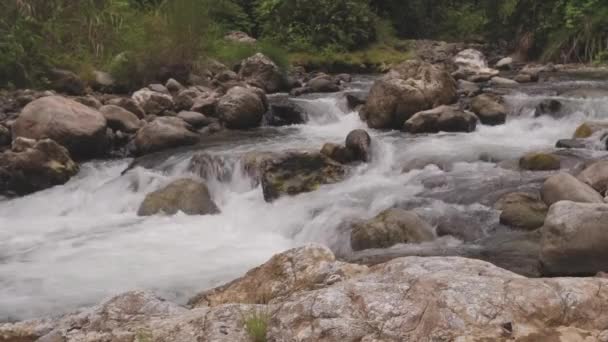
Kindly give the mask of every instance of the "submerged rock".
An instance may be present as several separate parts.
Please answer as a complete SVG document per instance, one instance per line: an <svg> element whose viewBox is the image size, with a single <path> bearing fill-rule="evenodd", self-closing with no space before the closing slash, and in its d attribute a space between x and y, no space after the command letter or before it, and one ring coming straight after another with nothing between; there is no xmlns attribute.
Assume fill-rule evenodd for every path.
<svg viewBox="0 0 608 342"><path fill-rule="evenodd" d="M417 113L405 122L403 129L407 132L415 134L422 133L455 132L471 132L475 130L477 125L478 119L473 113L461 110L452 106L440 106L430 110Z"/></svg>
<svg viewBox="0 0 608 342"><path fill-rule="evenodd" d="M258 127L261 123L263 116L267 109L267 101L265 95L254 90L254 89L237 86L232 88L221 98L217 104L217 113L221 121L225 124L227 128L234 129L245 129Z"/></svg>
<svg viewBox="0 0 608 342"><path fill-rule="evenodd" d="M265 200L268 202L275 200L284 195L294 195L302 193L314 191L322 185L336 183L344 179L346 172L344 165L339 164L319 153L310 153L288 152L278 157L265 161L262 166L261 181Z"/></svg>
<svg viewBox="0 0 608 342"><path fill-rule="evenodd" d="M471 103L471 111L477 115L483 125L500 125L506 123L507 111L505 107L501 102L500 97L488 94L481 94L473 99Z"/></svg>
<svg viewBox="0 0 608 342"><path fill-rule="evenodd" d="M191 131L191 126L181 119L176 117L159 117L150 122L145 124L137 133L135 137L135 146L139 155L155 152L165 149L188 145L193 145L199 141L199 135Z"/></svg>
<svg viewBox="0 0 608 342"><path fill-rule="evenodd" d="M59 96L46 96L38 99L28 104L22 111L12 126L12 134L14 138L21 137L36 139L52 139L69 150L71 155L76 158L87 158L99 156L105 152L106 144L106 130L107 122L102 113L96 110L69 99Z"/></svg>
<svg viewBox="0 0 608 342"><path fill-rule="evenodd" d="M0 194L5 195L15 194L24 195L55 186L64 184L79 171L78 165L71 159L67 149L50 139L45 139L37 141L19 137L13 141L12 149L0 154Z"/></svg>
<svg viewBox="0 0 608 342"><path fill-rule="evenodd" d="M500 220L501 223L511 227L524 229L527 230L534 230L543 226L549 207L537 197L527 193L510 193L500 199L496 205L496 209L501 211Z"/></svg>
<svg viewBox="0 0 608 342"><path fill-rule="evenodd" d="M433 228L419 217L413 212L400 209L390 209L381 213L371 220L353 225L351 236L351 245L353 250L358 251L376 248L387 248L400 243L419 243L434 240Z"/></svg>
<svg viewBox="0 0 608 342"><path fill-rule="evenodd" d="M590 186L582 182L570 174L564 173L560 173L547 179L542 188L541 193L543 201L548 205L552 205L560 201L570 201L584 203L603 203L604 201L602 196Z"/></svg>
<svg viewBox="0 0 608 342"><path fill-rule="evenodd" d="M173 182L167 186L157 191L148 194L138 210L138 216L149 216L162 213L168 215L173 215L178 212L182 212L188 215L206 215L219 213L219 209L212 199L206 185L203 183L189 179L182 179Z"/></svg>
<svg viewBox="0 0 608 342"><path fill-rule="evenodd" d="M545 225L542 229L541 252L542 272L547 275L569 276L594 275L599 272L608 270L608 204L587 204L562 201L551 206Z"/></svg>
<svg viewBox="0 0 608 342"><path fill-rule="evenodd" d="M397 66L382 78L376 81L372 87L366 103L361 112L361 117L366 121L370 128L385 129L402 129L404 123L416 113L439 106L453 103L456 99L457 91L455 80L442 67L419 61L407 61Z"/></svg>
<svg viewBox="0 0 608 342"><path fill-rule="evenodd" d="M557 155L549 153L541 152L530 152L521 157L519 161L519 165L522 170L537 171L544 171L559 170L561 167L561 159Z"/></svg>

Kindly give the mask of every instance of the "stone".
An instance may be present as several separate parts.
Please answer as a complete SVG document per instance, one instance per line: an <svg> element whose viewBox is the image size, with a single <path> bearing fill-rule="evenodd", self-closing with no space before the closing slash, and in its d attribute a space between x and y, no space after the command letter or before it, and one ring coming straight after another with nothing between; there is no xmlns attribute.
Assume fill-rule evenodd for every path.
<svg viewBox="0 0 608 342"><path fill-rule="evenodd" d="M327 143L323 145L323 146L320 152L323 155L332 159L333 160L343 164L347 164L353 162L355 159L354 152L345 146L339 144L331 143Z"/></svg>
<svg viewBox="0 0 608 342"><path fill-rule="evenodd" d="M86 94L86 85L79 76L72 72L67 70L57 69L51 69L49 72L50 85L52 89L58 92L67 94L68 95L78 96Z"/></svg>
<svg viewBox="0 0 608 342"><path fill-rule="evenodd" d="M417 113L408 120L406 122L403 128L404 131L414 134L427 133L450 132L470 132L475 131L478 119L473 113L461 110L452 106L440 106L430 110Z"/></svg>
<svg viewBox="0 0 608 342"><path fill-rule="evenodd" d="M576 130L573 136L574 139L582 139L589 138L595 134L601 132L608 131L608 122L596 121L589 121L580 125Z"/></svg>
<svg viewBox="0 0 608 342"><path fill-rule="evenodd" d="M477 115L483 125L500 125L506 123L507 114L507 110L502 103L502 99L500 97L489 94L481 94L472 99L471 106L471 111Z"/></svg>
<svg viewBox="0 0 608 342"><path fill-rule="evenodd" d="M108 73L103 71L95 70L93 73L93 79L91 83L91 87L96 91L103 92L112 92L116 87L116 83L112 75Z"/></svg>
<svg viewBox="0 0 608 342"><path fill-rule="evenodd" d="M592 187L601 194L605 194L608 190L608 161L603 160L594 163L589 166L579 174L577 178L584 183Z"/></svg>
<svg viewBox="0 0 608 342"><path fill-rule="evenodd" d="M497 210L501 210L500 223L515 228L527 230L535 230L543 226L549 207L537 197L527 193L510 193L501 198L495 206Z"/></svg>
<svg viewBox="0 0 608 342"><path fill-rule="evenodd" d="M166 149L195 144L199 141L199 135L191 131L191 127L182 119L175 117L158 117L144 125L137 133L134 140L137 154L140 155L156 152Z"/></svg>
<svg viewBox="0 0 608 342"><path fill-rule="evenodd" d="M173 98L169 94L165 93L152 90L148 88L144 88L133 93L132 98L138 106L140 106L147 115L162 115L165 111L172 110L174 106ZM163 88L165 86L157 85Z"/></svg>
<svg viewBox="0 0 608 342"><path fill-rule="evenodd" d="M138 117L134 114L121 107L112 105L105 105L98 110L104 115L107 122L108 127L112 129L117 131L121 131L127 133L135 133L138 129L142 127L142 123Z"/></svg>
<svg viewBox="0 0 608 342"><path fill-rule="evenodd" d="M170 93L177 93L186 88L181 84L181 83L176 80L172 78L171 78L166 82L165 87Z"/></svg>
<svg viewBox="0 0 608 342"><path fill-rule="evenodd" d="M307 82L307 86L310 90L310 92L319 93L327 93L336 92L340 91L340 87L337 85L335 80L331 76L327 75L320 75Z"/></svg>
<svg viewBox="0 0 608 342"><path fill-rule="evenodd" d="M84 105L92 108L97 110L103 106L103 104L96 98L90 95L86 95L88 96L84 96L73 98L73 100Z"/></svg>
<svg viewBox="0 0 608 342"><path fill-rule="evenodd" d="M561 167L561 159L554 154L542 152L531 152L526 154L520 158L519 163L520 169L524 170L535 171L544 171L559 170Z"/></svg>
<svg viewBox="0 0 608 342"><path fill-rule="evenodd" d="M262 89L269 94L276 93L286 89L286 79L285 77L277 65L269 58L261 53L258 53L242 61L238 76L248 84Z"/></svg>
<svg viewBox="0 0 608 342"><path fill-rule="evenodd" d="M256 39L250 36L246 33L241 31L232 31L227 33L224 37L224 39L234 42L248 44L254 44L258 41Z"/></svg>
<svg viewBox="0 0 608 342"><path fill-rule="evenodd" d="M301 124L305 123L308 118L306 112L289 98L281 96L274 96L269 99L269 109L264 117L267 124L271 126L283 126Z"/></svg>
<svg viewBox="0 0 608 342"><path fill-rule="evenodd" d="M413 212L400 209L390 209L381 213L374 218L368 221L354 224L351 235L351 246L354 251L358 251L376 248L387 248L400 243L420 243L434 240L433 228Z"/></svg>
<svg viewBox="0 0 608 342"><path fill-rule="evenodd" d="M13 138L24 137L38 140L48 138L53 140L69 150L72 157L79 159L96 157L102 155L106 148L106 132L107 122L102 113L96 110L69 99L59 96L46 96L38 99L28 104L19 115L12 127Z"/></svg>
<svg viewBox="0 0 608 342"><path fill-rule="evenodd" d="M559 173L559 174L549 177L542 186L541 193L542 198L545 203L550 206L560 201L570 201L584 203L603 203L604 201L603 197L591 187L569 174L565 173Z"/></svg>
<svg viewBox="0 0 608 342"><path fill-rule="evenodd" d="M494 85L501 86L509 86L516 85L519 83L515 81L507 78L496 76L491 78L490 83Z"/></svg>
<svg viewBox="0 0 608 342"><path fill-rule="evenodd" d="M0 125L0 151L3 146L7 146L11 144L12 138L10 129L4 126Z"/></svg>
<svg viewBox="0 0 608 342"><path fill-rule="evenodd" d="M257 92L252 88L247 88L238 86L230 89L219 101L216 108L218 116L228 129L245 129L258 127L261 123L263 116L267 109L267 101L265 95Z"/></svg>
<svg viewBox="0 0 608 342"><path fill-rule="evenodd" d="M375 82L371 89L366 103L361 112L361 116L367 123L370 128L383 129L402 129L404 123L416 113L443 105L452 104L456 99L457 92L455 80L442 67L419 61L407 61L397 66L379 80Z"/></svg>
<svg viewBox="0 0 608 342"><path fill-rule="evenodd" d="M140 119L144 118L145 114L144 110L131 98L119 97L121 98L117 98L111 99L106 102L107 105L113 105L121 107L134 114Z"/></svg>
<svg viewBox="0 0 608 342"><path fill-rule="evenodd" d="M481 52L477 50L473 49L467 49L458 53L453 59L453 63L458 69L454 74L460 75L464 78L474 75L484 75L493 76L498 75L499 71L494 69L489 68L485 55Z"/></svg>
<svg viewBox="0 0 608 342"><path fill-rule="evenodd" d="M71 158L67 149L50 139L34 140L18 137L13 143L13 149L0 154L0 195L25 195L55 186L64 184L79 171L79 167Z"/></svg>
<svg viewBox="0 0 608 342"><path fill-rule="evenodd" d="M178 212L182 212L187 215L206 215L219 213L219 209L212 199L208 189L204 183L190 179L181 179L171 183L165 187L157 191L148 194L138 210L138 216L150 216L162 213L168 215L173 215Z"/></svg>
<svg viewBox="0 0 608 342"><path fill-rule="evenodd" d="M153 84L149 84L147 88L152 91L164 94L170 94L169 90L162 84L157 83Z"/></svg>
<svg viewBox="0 0 608 342"><path fill-rule="evenodd" d="M347 135L345 143L345 147L350 151L355 160L358 160L364 162L369 162L371 159L371 138L368 132L361 129L357 129L352 131Z"/></svg>
<svg viewBox="0 0 608 342"><path fill-rule="evenodd" d="M608 270L608 205L602 204L577 203L568 201L562 201L551 206L544 226L541 230L541 252L540 256L543 274L553 276L593 276L599 272Z"/></svg>
<svg viewBox="0 0 608 342"><path fill-rule="evenodd" d="M538 75L534 75L522 73L519 73L514 79L515 82L520 83L528 83L537 82L539 78L538 79Z"/></svg>
<svg viewBox="0 0 608 342"><path fill-rule="evenodd" d="M293 196L298 194L317 190L322 185L336 183L344 179L346 172L345 167L319 153L287 152L279 156L265 161L261 167L261 180L264 197L267 202L271 202L285 195Z"/></svg>
<svg viewBox="0 0 608 342"><path fill-rule="evenodd" d="M199 128L207 126L214 122L214 119L209 118L201 113L190 111L182 111L176 115L181 119L191 126L195 128Z"/></svg>
<svg viewBox="0 0 608 342"><path fill-rule="evenodd" d="M345 96L347 101L347 105L349 110L356 110L361 106L365 105L366 101L367 101L368 93L366 92L351 91L346 93L345 92Z"/></svg>
<svg viewBox="0 0 608 342"><path fill-rule="evenodd" d="M587 144L585 140L583 139L561 139L556 143L556 147L558 148L573 149L582 149L587 148Z"/></svg>
<svg viewBox="0 0 608 342"><path fill-rule="evenodd" d="M510 70L514 67L513 66L514 61L512 57L507 57L500 59L496 64L496 68L500 70Z"/></svg>
<svg viewBox="0 0 608 342"><path fill-rule="evenodd" d="M463 96L469 97L476 96L481 93L481 89L476 83L464 80L459 80L458 83L458 95Z"/></svg>
<svg viewBox="0 0 608 342"><path fill-rule="evenodd" d="M549 100L544 100L536 107L535 112L535 117L539 117L545 115L547 115L556 118L560 118L566 115L562 111L563 106L561 102L557 100L553 99L547 99Z"/></svg>

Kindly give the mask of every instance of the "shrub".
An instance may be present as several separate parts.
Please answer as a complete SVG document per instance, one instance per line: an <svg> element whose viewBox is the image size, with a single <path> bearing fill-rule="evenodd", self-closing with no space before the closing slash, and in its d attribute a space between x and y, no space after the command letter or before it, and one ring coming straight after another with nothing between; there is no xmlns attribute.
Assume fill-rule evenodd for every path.
<svg viewBox="0 0 608 342"><path fill-rule="evenodd" d="M252 342L266 342L267 340L268 325L271 317L269 313L263 310L258 310L254 309L251 311L243 315L243 319L246 331L250 338Z"/></svg>

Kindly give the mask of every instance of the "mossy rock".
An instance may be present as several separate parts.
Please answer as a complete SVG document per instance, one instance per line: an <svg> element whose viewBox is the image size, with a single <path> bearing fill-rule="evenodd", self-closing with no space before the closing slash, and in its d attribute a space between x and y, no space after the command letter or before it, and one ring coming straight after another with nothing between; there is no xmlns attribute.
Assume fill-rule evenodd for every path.
<svg viewBox="0 0 608 342"><path fill-rule="evenodd" d="M548 212L548 206L537 197L526 193L510 193L500 199L496 206L497 209L502 211L500 217L500 222L505 225L515 228L527 230L534 230L542 227Z"/></svg>
<svg viewBox="0 0 608 342"><path fill-rule="evenodd" d="M585 139L590 137L597 132L604 130L608 130L608 122L589 121L580 125L576 130L573 136L574 139Z"/></svg>
<svg viewBox="0 0 608 342"><path fill-rule="evenodd" d="M212 200L207 186L203 183L189 179L180 179L157 191L148 194L138 210L138 216L150 216L162 213L169 215L173 215L180 211L188 215L203 215L219 213L219 209Z"/></svg>
<svg viewBox="0 0 608 342"><path fill-rule="evenodd" d="M561 167L561 161L559 157L553 154L541 152L533 152L525 155L519 160L519 165L522 170L538 171L542 171L559 170Z"/></svg>

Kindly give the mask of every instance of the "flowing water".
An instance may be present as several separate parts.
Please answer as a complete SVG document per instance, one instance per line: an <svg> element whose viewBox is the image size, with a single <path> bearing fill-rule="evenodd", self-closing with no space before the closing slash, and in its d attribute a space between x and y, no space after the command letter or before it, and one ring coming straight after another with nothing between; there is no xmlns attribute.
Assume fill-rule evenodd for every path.
<svg viewBox="0 0 608 342"><path fill-rule="evenodd" d="M582 86L570 80L553 82L549 85L524 87L504 91L511 112L507 124L494 127L480 126L475 133L410 136L403 133L368 130L373 138L373 159L370 164L358 166L343 183L325 186L314 192L265 203L260 187L241 170L239 157L250 151L317 150L326 142L340 143L351 130L366 127L356 113L347 110L344 94L314 95L293 100L307 111L310 119L307 124L275 129L266 128L244 133L229 133L196 149L188 148L150 158L148 168L136 167L123 174L132 160L98 161L84 164L80 173L66 184L22 198L0 201L0 321L23 319L64 313L94 303L114 294L134 289L152 289L165 298L184 302L198 291L218 285L235 278L280 251L311 242L325 244L344 257L351 255L349 243L349 222L371 218L388 207L399 206L415 210L435 226L440 235L451 234L429 244L410 247L413 254L464 254L459 246L474 246L488 237L517 234L498 224L499 213L491 207L500 194L519 189L537 189L545 175L525 173L497 164L518 158L527 151L552 148L559 139L570 137L577 126L587 118L605 118L608 98L566 101L569 115L559 120L549 117L533 118L534 107L542 100L555 97L555 90ZM137 217L136 212L145 195L181 177L199 177L188 170L190 159L200 149L218 161L204 176L222 213L214 216ZM360 91L370 89L372 77L359 77L349 88ZM603 152L586 151L587 158L602 156ZM593 80L591 87L602 87L608 84Z"/></svg>

